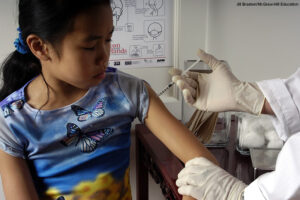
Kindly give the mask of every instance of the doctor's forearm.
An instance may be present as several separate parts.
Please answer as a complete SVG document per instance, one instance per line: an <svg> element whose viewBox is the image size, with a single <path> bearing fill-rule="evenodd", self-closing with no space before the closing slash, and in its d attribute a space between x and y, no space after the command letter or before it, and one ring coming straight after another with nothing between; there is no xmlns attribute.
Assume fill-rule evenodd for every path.
<svg viewBox="0 0 300 200"><path fill-rule="evenodd" d="M264 114L275 115L268 101L266 100L268 99L265 99L261 114Z"/></svg>

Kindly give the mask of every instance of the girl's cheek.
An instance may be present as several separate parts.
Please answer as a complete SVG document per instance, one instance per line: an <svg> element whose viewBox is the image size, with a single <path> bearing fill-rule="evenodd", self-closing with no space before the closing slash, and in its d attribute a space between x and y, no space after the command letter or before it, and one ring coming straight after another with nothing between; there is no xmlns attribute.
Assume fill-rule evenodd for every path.
<svg viewBox="0 0 300 200"><path fill-rule="evenodd" d="M80 63L80 65L87 65L91 62L92 56L90 55L85 55L83 56L77 57L77 63Z"/></svg>

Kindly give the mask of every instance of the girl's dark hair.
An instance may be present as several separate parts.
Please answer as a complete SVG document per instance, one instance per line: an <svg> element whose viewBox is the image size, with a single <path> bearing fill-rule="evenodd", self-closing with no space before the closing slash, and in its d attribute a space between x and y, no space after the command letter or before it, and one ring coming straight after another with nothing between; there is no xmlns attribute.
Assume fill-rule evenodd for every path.
<svg viewBox="0 0 300 200"><path fill-rule="evenodd" d="M72 29L74 20L77 15L86 11L93 6L102 5L110 5L110 0L19 0L19 24L22 39L26 42L26 38L31 34L34 34L38 36L44 41L51 43L56 49L59 55L59 44L67 33L73 30ZM2 72L3 85L0 91L0 101L9 95L20 88L26 83L39 74L41 74L41 65L38 59L29 51L27 54L22 54L17 51L12 52L3 63L1 68Z"/></svg>

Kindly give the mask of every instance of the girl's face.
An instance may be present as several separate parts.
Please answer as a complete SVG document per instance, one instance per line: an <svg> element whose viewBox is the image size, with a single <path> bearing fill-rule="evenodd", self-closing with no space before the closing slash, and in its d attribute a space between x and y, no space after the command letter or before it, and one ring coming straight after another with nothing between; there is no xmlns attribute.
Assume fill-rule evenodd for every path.
<svg viewBox="0 0 300 200"><path fill-rule="evenodd" d="M105 77L105 71L108 65L110 53L111 39L113 31L113 24L112 11L110 6L97 6L81 14L75 18L72 31L66 35L62 41L59 57L53 50L49 53L53 55L51 58L51 64L43 69L43 74L57 82L70 85L77 88L83 89L87 89L100 83Z"/></svg>

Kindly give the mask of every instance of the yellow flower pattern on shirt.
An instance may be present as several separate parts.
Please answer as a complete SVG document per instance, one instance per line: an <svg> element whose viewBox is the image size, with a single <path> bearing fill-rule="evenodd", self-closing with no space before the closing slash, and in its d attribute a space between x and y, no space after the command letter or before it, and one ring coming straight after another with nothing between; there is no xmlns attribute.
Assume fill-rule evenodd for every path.
<svg viewBox="0 0 300 200"><path fill-rule="evenodd" d="M45 200L55 199L60 196L64 196L65 200L105 200L132 200L131 193L129 177L129 169L128 167L122 180L117 180L112 177L110 173L102 173L98 175L95 181L87 181L81 182L74 187L72 194L65 195L60 193L60 191L54 188L50 188L46 191L46 195Z"/></svg>

